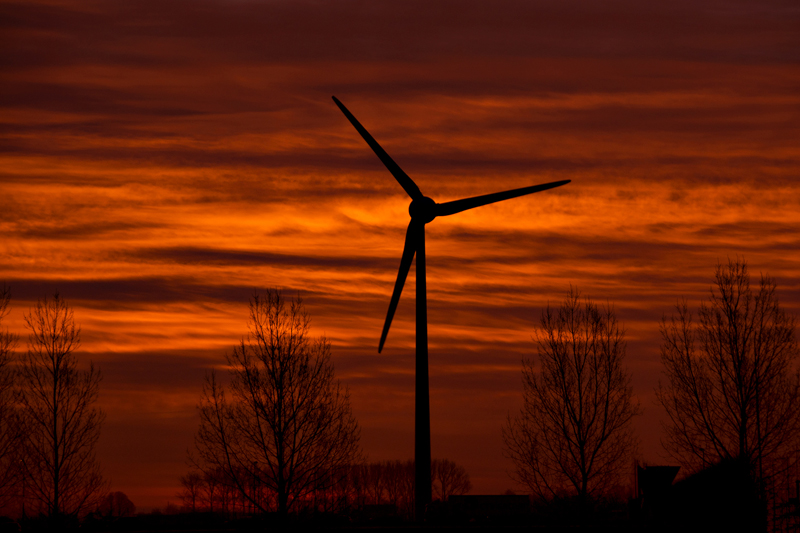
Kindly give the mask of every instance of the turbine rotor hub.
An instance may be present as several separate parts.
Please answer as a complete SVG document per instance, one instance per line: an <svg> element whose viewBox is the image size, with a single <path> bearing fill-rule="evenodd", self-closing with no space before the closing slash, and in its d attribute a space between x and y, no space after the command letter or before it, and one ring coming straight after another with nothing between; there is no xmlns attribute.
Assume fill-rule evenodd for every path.
<svg viewBox="0 0 800 533"><path fill-rule="evenodd" d="M415 219L425 224L431 222L436 216L435 212L436 204L430 197L423 197L422 198L413 200L409 206L409 213L412 219Z"/></svg>

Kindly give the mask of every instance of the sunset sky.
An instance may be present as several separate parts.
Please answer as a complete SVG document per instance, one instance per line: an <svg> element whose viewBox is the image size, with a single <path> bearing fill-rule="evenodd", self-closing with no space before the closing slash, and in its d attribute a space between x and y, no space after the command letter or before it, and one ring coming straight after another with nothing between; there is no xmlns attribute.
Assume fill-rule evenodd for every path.
<svg viewBox="0 0 800 533"><path fill-rule="evenodd" d="M198 423L197 406L205 373L224 364L224 355L246 333L247 301L255 288L282 287L286 295L302 295L315 332L331 339L337 377L349 387L364 450L370 461L413 457L414 272L413 267L382 355L376 352L408 225L408 198L331 100L336 95L428 196L439 202L562 179L573 180L563 187L436 220L427 227L432 453L466 466L477 494L497 494L515 486L507 473L513 466L503 456L501 426L522 405L521 360L534 354L532 335L544 305L562 301L572 285L597 301L612 303L627 332L627 361L644 415L635 422L643 461L669 463L660 443L662 412L652 401L660 373L658 322L684 296L694 308L709 292L716 263L744 257L756 280L761 272L774 276L783 308L800 315L800 10L796 0L774 1L394 1L205 0L0 2L0 282L10 285L13 309L5 324L26 343L22 316L35 301L59 291L72 306L82 330L81 361L93 361L103 372L99 405L106 413L98 454L112 490L124 491L141 510L173 503Z"/></svg>

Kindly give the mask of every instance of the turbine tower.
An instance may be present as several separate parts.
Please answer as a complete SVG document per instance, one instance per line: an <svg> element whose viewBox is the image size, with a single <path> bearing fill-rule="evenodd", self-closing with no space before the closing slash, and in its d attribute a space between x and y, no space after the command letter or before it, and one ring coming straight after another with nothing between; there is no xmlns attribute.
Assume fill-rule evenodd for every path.
<svg viewBox="0 0 800 533"><path fill-rule="evenodd" d="M425 226L439 216L448 216L473 208L565 185L571 180L558 181L453 201L440 204L423 195L418 186L395 162L341 102L333 95L334 102L410 197L409 213L412 218L408 226L398 274L377 351L382 351L412 261L416 253L416 351L415 404L415 496L416 520L422 522L427 504L431 502L431 460L428 359L426 275L425 266Z"/></svg>

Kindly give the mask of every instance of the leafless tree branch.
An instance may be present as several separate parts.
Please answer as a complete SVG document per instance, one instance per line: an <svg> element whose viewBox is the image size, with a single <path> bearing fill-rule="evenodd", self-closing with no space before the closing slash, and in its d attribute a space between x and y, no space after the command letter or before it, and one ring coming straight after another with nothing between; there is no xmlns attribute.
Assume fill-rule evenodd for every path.
<svg viewBox="0 0 800 533"><path fill-rule="evenodd" d="M335 483L334 475L360 457L358 426L351 412L348 392L335 378L330 356L330 343L324 338L313 339L308 335L310 319L298 297L287 302L278 290L269 290L264 294L255 293L250 303L249 335L227 356L230 372L230 383L227 389L220 384L215 373L208 374L199 407L201 423L196 439L196 446L201 460L197 465L205 472L222 469L240 494L261 511L268 511L267 503L254 496L254 485L277 494L277 510L283 514L292 509L294 502L327 484Z"/></svg>
<svg viewBox="0 0 800 533"><path fill-rule="evenodd" d="M728 265L717 265L715 280L708 299L699 306L699 322L695 323L685 301L677 305L677 314L663 320L661 327L662 339L661 356L666 380L659 385L656 395L668 414L666 448L690 470L697 470L709 463L732 458L745 458L760 479L777 474L786 461L782 459L795 449L800 430L800 377L797 366L799 352L795 336L796 320L779 307L774 279L762 275L757 292L752 290L746 263L742 260L730 260Z"/></svg>
<svg viewBox="0 0 800 533"><path fill-rule="evenodd" d="M565 494L576 494L583 500L603 494L617 482L635 446L631 425L632 418L639 413L639 405L633 400L630 374L623 365L626 347L622 330L611 307L600 308L588 299L582 302L577 290L571 289L568 297L558 309L549 306L544 310L535 336L538 346L539 368L531 361L523 361L524 406L519 414L509 418L503 430L507 455L515 465L513 477L543 500Z"/></svg>
<svg viewBox="0 0 800 533"><path fill-rule="evenodd" d="M16 496L16 491L21 471L21 457L19 451L19 446L22 435L21 424L17 403L14 396L14 365L15 349L18 341L17 336L9 332L7 328L3 328L3 320L10 310L10 301L11 297L9 288L5 284L0 290L0 510Z"/></svg>
<svg viewBox="0 0 800 533"><path fill-rule="evenodd" d="M29 331L28 348L19 365L19 400L25 426L23 449L25 456L25 478L28 497L37 502L40 512L50 516L83 514L97 505L105 487L96 457L95 448L105 414L94 406L97 399L101 374L91 363L88 370L79 370L75 350L80 346L80 329L75 325L72 310L57 293L52 300L40 300L24 318Z"/></svg>

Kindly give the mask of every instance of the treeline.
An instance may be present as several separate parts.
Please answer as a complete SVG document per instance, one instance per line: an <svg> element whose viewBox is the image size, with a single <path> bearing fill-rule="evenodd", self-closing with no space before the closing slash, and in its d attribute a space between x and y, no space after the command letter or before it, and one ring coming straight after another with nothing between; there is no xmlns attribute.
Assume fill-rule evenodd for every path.
<svg viewBox="0 0 800 533"><path fill-rule="evenodd" d="M379 505L390 506L390 513L406 519L413 518L414 502L414 460L402 461L396 460L348 465L335 472L328 472L320 486L311 489L294 503L294 510L320 512L351 514L366 507ZM278 509L277 494L257 482L265 475L262 471L251 477L251 482L242 484L223 469L219 468L205 472L193 471L180 478L182 489L178 494L183 512L209 512L230 515L249 515L262 508L273 512ZM463 467L448 459L433 459L432 464L432 487L435 500L446 501L450 495L460 495L468 493L472 487L468 473ZM250 472L239 473L238 480L245 479Z"/></svg>
<svg viewBox="0 0 800 533"><path fill-rule="evenodd" d="M360 444L360 430L351 410L349 390L335 378L328 339L309 336L310 318L299 297L287 299L277 289L254 293L250 302L247 334L226 357L227 380L211 369L203 383L198 406L200 421L190 459L192 471L181 479L183 510L242 515L288 514L309 511L344 512L375 505L389 506L408 519L413 513L413 462L366 463ZM761 523L773 530L799 521L796 489L800 474L800 353L796 337L797 318L780 307L775 280L765 275L753 286L744 260L717 266L711 290L695 312L683 301L660 323L662 378L655 397L667 414L665 447L674 461L690 474L705 471L714 464L734 464L745 472ZM630 482L638 442L632 422L643 411L633 392L624 328L611 304L598 305L572 288L562 303L545 307L534 333L535 351L522 365L523 407L503 425L504 452L514 465L512 476L540 507L574 501L583 514ZM6 286L0 292L0 513L76 518L133 508L118 497L111 501L94 450L104 416L96 404L101 376L97 368L79 369L75 352L80 345L80 332L71 309L59 295L38 301L24 316L28 334L26 351L16 350L19 339L1 325L9 309L10 293ZM433 497L443 501L471 490L467 473L452 461L440 460L433 463Z"/></svg>

